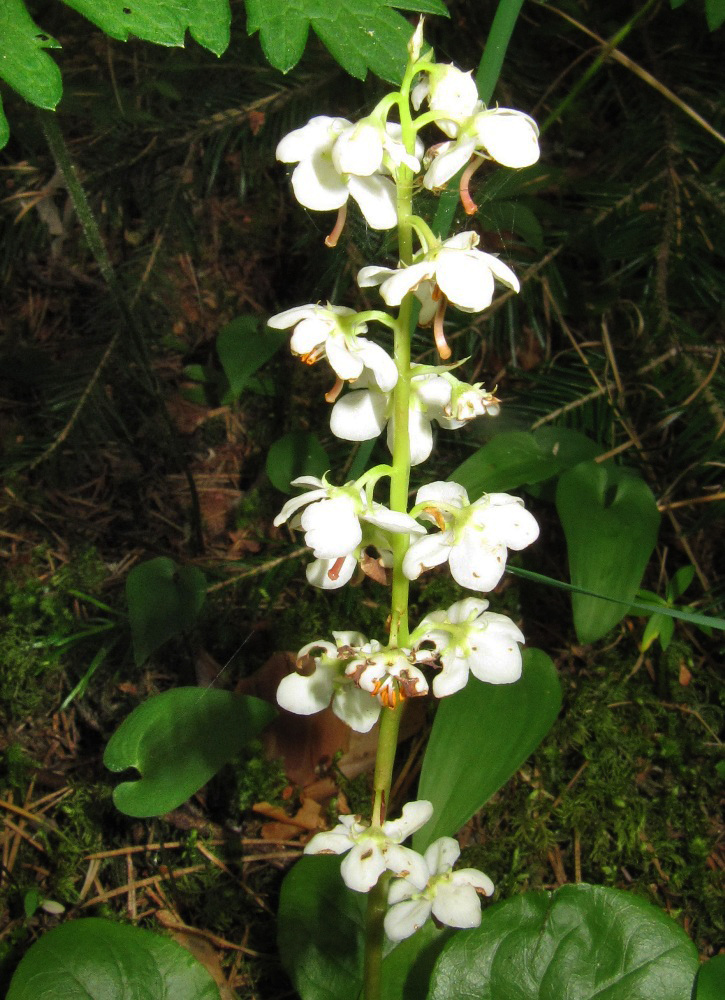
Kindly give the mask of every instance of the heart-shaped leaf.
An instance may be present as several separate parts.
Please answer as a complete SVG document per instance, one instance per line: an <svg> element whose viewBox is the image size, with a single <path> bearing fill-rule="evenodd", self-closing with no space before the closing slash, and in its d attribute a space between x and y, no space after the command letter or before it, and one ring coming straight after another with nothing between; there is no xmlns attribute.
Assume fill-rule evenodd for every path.
<svg viewBox="0 0 725 1000"><path fill-rule="evenodd" d="M89 918L66 923L48 932L33 945L21 961L12 980L6 1000L140 1000L219 1000L219 990L209 973L191 954L175 942L146 930L97 918Z"/></svg>
<svg viewBox="0 0 725 1000"><path fill-rule="evenodd" d="M556 505L566 538L571 581L574 586L610 596L627 604L633 600L656 542L660 518L654 495L641 478L615 466L584 462L564 473L559 480L556 495ZM626 614L626 607L582 594L572 594L572 601L575 630L582 643L594 642L608 633Z"/></svg>
<svg viewBox="0 0 725 1000"><path fill-rule="evenodd" d="M417 798L432 801L435 810L432 819L414 835L413 847L422 853L437 837L454 835L516 771L538 745L553 725L561 705L561 690L555 668L550 658L539 649L524 650L522 678L514 684L494 685L483 683L471 676L465 689L441 700L425 754Z"/></svg>
<svg viewBox="0 0 725 1000"><path fill-rule="evenodd" d="M608 1000L690 1000L694 977L698 967L697 950L682 929L669 916L633 894L607 888L581 884L564 886L555 892L531 892L498 904L485 911L479 928L458 933L444 948L434 970L428 1000Z"/></svg>
<svg viewBox="0 0 725 1000"><path fill-rule="evenodd" d="M341 857L312 856L301 859L288 874L283 882L278 915L278 948L284 965L302 1000L348 1000L359 995L362 985L367 895L348 890L340 874ZM385 939L381 1000L412 1000L426 996L431 967L451 933L449 929L439 930L431 921L412 937L395 946Z"/></svg>
<svg viewBox="0 0 725 1000"><path fill-rule="evenodd" d="M598 454L601 450L597 444L579 432L565 428L541 428L535 432L511 431L498 434L461 464L451 475L451 480L465 487L471 500L476 499L486 492L507 492L523 485L529 485L547 480L566 469Z"/></svg>
<svg viewBox="0 0 725 1000"><path fill-rule="evenodd" d="M296 478L303 475L320 477L330 469L329 457L314 433L303 431L293 431L283 436L272 445L267 456L266 471L271 483L280 491L289 494L295 491L290 483Z"/></svg>
<svg viewBox="0 0 725 1000"><path fill-rule="evenodd" d="M256 371L271 358L289 338L286 333L260 327L260 322L255 316L240 316L233 320L223 328L217 336L216 347L221 364L229 384L229 389L222 399L223 403L236 402Z"/></svg>
<svg viewBox="0 0 725 1000"><path fill-rule="evenodd" d="M169 639L182 632L193 624L204 602L207 584L203 573L194 566L178 567L174 561L166 557L159 557L136 566L129 572L126 582L126 591L135 661L138 667L158 648Z"/></svg>
<svg viewBox="0 0 725 1000"><path fill-rule="evenodd" d="M260 699L219 690L188 687L174 689L151 698L137 707L124 721L109 741L104 756L104 765L116 773L135 767L141 775L140 780L123 782L114 789L113 798L117 808L128 815L142 817L162 815L179 806L200 788L275 716L274 708Z"/></svg>

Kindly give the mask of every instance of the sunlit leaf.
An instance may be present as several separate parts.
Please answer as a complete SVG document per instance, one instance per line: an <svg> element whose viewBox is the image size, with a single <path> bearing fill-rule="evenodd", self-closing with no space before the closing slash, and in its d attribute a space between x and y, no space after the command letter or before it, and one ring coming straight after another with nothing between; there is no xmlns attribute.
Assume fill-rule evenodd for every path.
<svg viewBox="0 0 725 1000"><path fill-rule="evenodd" d="M182 804L202 786L275 716L275 711L269 704L258 699L215 689L185 687L171 690L151 698L139 705L123 722L109 741L104 756L104 766L117 773L134 767L140 774L140 780L122 782L114 789L113 800L118 809L128 815L139 817L163 815Z"/></svg>
<svg viewBox="0 0 725 1000"><path fill-rule="evenodd" d="M441 699L425 754L418 791L418 798L430 800L434 806L434 816L413 838L415 850L422 851L437 837L454 835L516 771L538 745L553 725L561 705L561 690L553 661L539 649L524 650L524 667L522 679L513 684L494 685L481 682L471 675L465 689L451 696Z"/></svg>
<svg viewBox="0 0 725 1000"><path fill-rule="evenodd" d="M479 928L458 933L445 947L435 967L427 1000L561 1000L690 1000L694 977L698 967L697 950L682 929L667 915L634 894L608 888L581 884L567 885L554 892L530 892L498 904L485 911Z"/></svg>
<svg viewBox="0 0 725 1000"><path fill-rule="evenodd" d="M616 466L584 462L563 474L557 486L556 503L566 538L571 581L574 586L611 596L622 602L632 602L657 539L660 517L654 495L642 479ZM586 643L602 638L623 618L626 611L621 605L574 593L572 599L575 629L580 641Z"/></svg>
<svg viewBox="0 0 725 1000"><path fill-rule="evenodd" d="M53 929L36 941L21 961L12 980L6 1000L144 1000L219 1000L219 990L207 970L186 950L174 941L143 929L98 918L89 918L66 923Z"/></svg>
<svg viewBox="0 0 725 1000"><path fill-rule="evenodd" d="M694 1000L722 1000L725 996L725 954L718 954L701 966L697 975L695 996Z"/></svg>
<svg viewBox="0 0 725 1000"><path fill-rule="evenodd" d="M202 571L192 566L179 567L168 557L159 557L138 565L129 572L126 582L126 592L132 636L135 663L140 665L167 640L179 634L192 625L204 602L206 591L206 581Z"/></svg>

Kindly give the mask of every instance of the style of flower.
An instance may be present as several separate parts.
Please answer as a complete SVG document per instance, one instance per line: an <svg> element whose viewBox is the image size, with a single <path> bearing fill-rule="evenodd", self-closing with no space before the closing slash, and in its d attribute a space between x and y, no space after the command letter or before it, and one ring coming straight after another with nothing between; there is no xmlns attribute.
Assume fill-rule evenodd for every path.
<svg viewBox="0 0 725 1000"><path fill-rule="evenodd" d="M491 896L495 888L490 878L478 870L469 868L453 871L452 867L460 855L460 847L452 837L442 837L429 846L422 858L428 873L426 885L422 888L410 878L396 879L390 885L388 896L389 908L384 919L385 932L391 941L400 941L409 937L425 923L431 915L440 923L457 928L472 928L481 925L481 911L479 894Z"/></svg>
<svg viewBox="0 0 725 1000"><path fill-rule="evenodd" d="M387 869L420 889L424 888L429 878L429 870L422 856L411 849L401 846L405 839L424 825L432 817L433 807L429 801L420 800L404 805L400 819L383 822L381 827L371 826L361 821L360 816L341 816L339 824L330 831L318 833L305 845L304 854L342 854L349 851L341 866L341 875L347 886L357 892L368 892L377 882L382 873Z"/></svg>
<svg viewBox="0 0 725 1000"><path fill-rule="evenodd" d="M383 706L393 709L399 701L412 697L425 696L428 692L428 684L422 672L413 663L417 657L409 649L393 648L383 649L377 644L377 649L371 645L359 649L356 654L346 665L346 676L354 681L362 690L374 695Z"/></svg>
<svg viewBox="0 0 725 1000"><path fill-rule="evenodd" d="M446 697L464 688L468 681L469 671L479 680L494 684L513 683L520 678L522 671L522 658L519 643L526 642L523 633L507 616L487 611L488 601L475 598L467 598L454 604L446 611L441 610L430 613L420 622L411 639L417 649L432 647L443 669L433 680L433 692L436 697Z"/></svg>
<svg viewBox="0 0 725 1000"><path fill-rule="evenodd" d="M369 731L378 719L381 709L380 702L358 686L344 673L352 650L363 648L370 645L361 633L349 631L332 632L336 644L321 640L314 641L301 648L297 657L297 671L284 677L277 688L277 701L281 707L296 714L311 715L321 711L332 703L332 709L335 715L357 732L364 733Z"/></svg>
<svg viewBox="0 0 725 1000"><path fill-rule="evenodd" d="M368 370L377 386L384 391L392 391L397 381L398 375L395 363L383 348L359 334L367 332L367 324L357 319L358 313L346 307L331 305L308 304L289 309L273 316L268 321L268 325L274 329L295 328L290 343L292 353L300 357L304 363L311 365L326 357L339 379L343 381L353 381L359 378L364 369Z"/></svg>
<svg viewBox="0 0 725 1000"><path fill-rule="evenodd" d="M475 591L486 592L493 590L504 573L508 549L521 550L534 541L539 533L537 522L520 499L503 493L485 494L471 505L464 487L452 482L435 482L421 487L416 496L416 509L421 508L419 517L437 525L442 530L415 540L406 553L403 562L403 572L408 579L416 580L422 571L448 562L453 578L462 586Z"/></svg>
<svg viewBox="0 0 725 1000"><path fill-rule="evenodd" d="M394 433L394 422L392 418L392 394L383 392L367 378L365 372L356 383L356 389L344 396L335 403L331 415L330 426L333 434L343 440L358 441L370 440L380 435L387 424L387 443L392 452ZM433 445L432 420L442 423L449 419L443 410L451 398L451 385L441 376L434 373L424 373L412 376L410 388L409 430L411 465L418 465L429 457Z"/></svg>
<svg viewBox="0 0 725 1000"><path fill-rule="evenodd" d="M535 121L523 112L506 108L486 108L480 101L476 107L476 113L461 123L455 131L443 130L454 140L440 144L429 151L433 158L424 176L424 186L430 190L441 187L476 155L492 159L504 166L511 168L529 167L538 161L540 154L538 141L539 131Z"/></svg>
<svg viewBox="0 0 725 1000"><path fill-rule="evenodd" d="M393 181L382 172L400 163L405 163L417 171L420 166L419 160L407 153L394 128L388 129L381 122L368 118L354 124L343 118L316 116L306 125L288 134L278 143L276 155L284 163L297 163L292 175L292 185L297 200L306 207L318 211L342 209L350 196L357 202L367 222L373 229L386 230L397 226L396 190Z"/></svg>
<svg viewBox="0 0 725 1000"><path fill-rule="evenodd" d="M420 288L423 283L429 283L430 299L423 300L423 308L430 315L432 303L438 301L437 289L455 306L465 312L477 312L486 309L493 300L495 279L517 292L520 286L517 277L511 269L495 256L476 249L480 238L475 232L468 231L456 235L431 248L410 265L394 269L372 266L362 268L357 279L360 287L380 286L380 294L388 305L399 306L406 294Z"/></svg>
<svg viewBox="0 0 725 1000"><path fill-rule="evenodd" d="M427 99L431 111L444 113L451 117L436 119L436 123L446 135L452 138L457 135L460 122L464 121L472 115L480 103L477 87L470 72L464 72L449 64L434 64L413 88L411 92L411 102L415 110L419 109L423 101Z"/></svg>

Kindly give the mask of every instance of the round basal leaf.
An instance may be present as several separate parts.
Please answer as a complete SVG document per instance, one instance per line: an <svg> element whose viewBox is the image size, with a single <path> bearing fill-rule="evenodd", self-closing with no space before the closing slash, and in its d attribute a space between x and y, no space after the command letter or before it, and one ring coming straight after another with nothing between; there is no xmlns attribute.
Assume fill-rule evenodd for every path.
<svg viewBox="0 0 725 1000"><path fill-rule="evenodd" d="M701 966L697 974L696 985L694 1000L723 1000L725 996L725 953L716 956Z"/></svg>
<svg viewBox="0 0 725 1000"><path fill-rule="evenodd" d="M178 567L174 561L166 557L158 557L136 566L129 572L126 582L126 591L135 662L138 667L158 648L169 639L182 632L193 624L205 600L207 583L203 573L194 566Z"/></svg>
<svg viewBox="0 0 725 1000"><path fill-rule="evenodd" d="M286 333L267 329L260 329L259 319L252 316L240 316L233 320L223 328L217 336L216 347L220 361L230 387L221 400L225 404L237 401L255 372L275 354L288 338Z"/></svg>
<svg viewBox="0 0 725 1000"><path fill-rule="evenodd" d="M113 798L118 810L135 817L161 816L179 806L200 788L276 715L274 707L261 700L214 689L187 687L172 690L156 696L138 706L124 721L109 741L104 756L104 765L116 773L135 767L140 774L140 780L123 782L114 789Z"/></svg>
<svg viewBox="0 0 725 1000"><path fill-rule="evenodd" d="M657 538L660 517L654 495L642 479L616 466L584 462L564 473L559 480L556 495L556 505L566 538L571 581L574 586L615 598L624 604L618 604L581 594L572 594L574 623L579 641L585 643L594 642L608 633L627 613L626 606L634 599Z"/></svg>
<svg viewBox="0 0 725 1000"><path fill-rule="evenodd" d="M472 501L486 492L507 492L517 488L545 481L585 459L593 458L601 450L597 444L578 432L565 428L543 428L535 432L511 431L498 434L460 465L449 478L466 489Z"/></svg>
<svg viewBox="0 0 725 1000"><path fill-rule="evenodd" d="M20 963L11 982L7 1000L219 1000L219 990L207 970L188 952L175 942L143 929L91 917L67 923L48 932L32 946Z"/></svg>
<svg viewBox="0 0 725 1000"><path fill-rule="evenodd" d="M536 649L525 649L523 656L523 676L517 683L497 685L483 683L471 676L465 689L441 700L425 754L417 798L432 801L434 808L433 818L414 835L413 847L422 853L437 837L454 835L518 769L546 735L555 721L561 705L561 689L553 662L545 653Z"/></svg>
<svg viewBox="0 0 725 1000"><path fill-rule="evenodd" d="M690 1000L693 982L698 965L696 949L682 929L664 913L631 893L582 884L565 886L555 892L531 892L495 905L484 912L480 928L459 933L445 947L434 969L428 1000L641 1000Z"/></svg>
<svg viewBox="0 0 725 1000"><path fill-rule="evenodd" d="M285 877L282 887L278 915L278 947L281 960L302 1000L350 1000L357 997L362 987L367 895L349 890L340 876L341 857L319 855L302 858ZM450 929L438 930L431 921L410 938L395 946L386 939L383 950L384 955L381 1000L414 1000L425 996L432 966L451 934Z"/></svg>
<svg viewBox="0 0 725 1000"><path fill-rule="evenodd" d="M331 468L328 456L315 434L303 431L296 431L285 435L272 445L267 456L266 471L271 483L280 491L289 494L295 491L290 484L296 478L304 475L320 477Z"/></svg>

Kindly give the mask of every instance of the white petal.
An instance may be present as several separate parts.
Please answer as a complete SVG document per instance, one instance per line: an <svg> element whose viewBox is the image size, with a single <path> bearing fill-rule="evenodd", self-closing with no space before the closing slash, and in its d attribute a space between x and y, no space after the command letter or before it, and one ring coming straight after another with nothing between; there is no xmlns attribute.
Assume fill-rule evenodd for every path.
<svg viewBox="0 0 725 1000"><path fill-rule="evenodd" d="M520 285L517 277L513 271L495 255L487 254L480 251L475 251L479 256L485 258L485 262L492 272L498 281L517 292L520 290Z"/></svg>
<svg viewBox="0 0 725 1000"><path fill-rule="evenodd" d="M349 193L358 204L367 222L373 229L380 230L392 229L398 225L397 206L397 199L395 185L388 179L378 174L367 177L350 176L348 182Z"/></svg>
<svg viewBox="0 0 725 1000"><path fill-rule="evenodd" d="M328 338L326 344L326 352L329 363L338 376L344 380L356 380L362 372L364 366L363 361L359 356L358 352L353 353L348 346L346 339L341 336Z"/></svg>
<svg viewBox="0 0 725 1000"><path fill-rule="evenodd" d="M465 531L459 544L453 546L450 553L449 561L452 577L462 586L480 592L490 592L497 586L505 570L507 551L503 543L493 546L482 545L476 541L471 529Z"/></svg>
<svg viewBox="0 0 725 1000"><path fill-rule="evenodd" d="M425 261L397 269L381 285L380 292L385 302L389 305L400 305L405 295L416 288L421 281L434 278L435 272L435 265L429 261Z"/></svg>
<svg viewBox="0 0 725 1000"><path fill-rule="evenodd" d="M495 888L494 884L490 878L480 870L471 868L460 869L452 873L451 880L452 885L467 884L489 896L493 895Z"/></svg>
<svg viewBox="0 0 725 1000"><path fill-rule="evenodd" d="M403 564L403 572L407 579L416 580L424 570L432 568L446 562L450 554L453 536L451 531L433 533L417 540L410 546L404 557Z"/></svg>
<svg viewBox="0 0 725 1000"><path fill-rule="evenodd" d="M370 266L366 266L359 271L357 277L357 282L360 287L373 287L379 285L389 277L396 273L395 270L386 267Z"/></svg>
<svg viewBox="0 0 725 1000"><path fill-rule="evenodd" d="M352 683L348 683L336 692L332 701L333 713L357 733L367 733L373 728L380 714L381 706L378 700Z"/></svg>
<svg viewBox="0 0 725 1000"><path fill-rule="evenodd" d="M388 905L391 906L401 901L409 899L420 891L411 881L405 878L399 878L391 880L388 893Z"/></svg>
<svg viewBox="0 0 725 1000"><path fill-rule="evenodd" d="M304 854L332 853L339 855L350 849L353 843L349 836L344 832L344 827L338 826L332 831L324 831L315 835L307 844L304 849Z"/></svg>
<svg viewBox="0 0 725 1000"><path fill-rule="evenodd" d="M311 304L291 308L273 316L267 321L267 325L274 329L286 329L293 326L312 315L320 308L317 305Z"/></svg>
<svg viewBox="0 0 725 1000"><path fill-rule="evenodd" d="M401 941L409 937L427 922L431 912L431 902L426 899L402 901L390 907L384 918L384 927L387 937L392 941Z"/></svg>
<svg viewBox="0 0 725 1000"><path fill-rule="evenodd" d="M292 176L292 185L295 196L302 205L315 211L327 211L337 209L348 201L348 189L334 168L328 154L321 154L302 161L294 170Z"/></svg>
<svg viewBox="0 0 725 1000"><path fill-rule="evenodd" d="M318 665L313 674L309 676L304 676L296 672L284 677L277 688L277 702L283 709L301 715L310 715L320 711L328 706L332 697L334 688L333 681L335 670Z"/></svg>
<svg viewBox="0 0 725 1000"><path fill-rule="evenodd" d="M379 389L385 392L391 392L397 383L398 371L395 362L381 346L362 337L357 339L358 348L357 355L365 366L369 369Z"/></svg>
<svg viewBox="0 0 725 1000"><path fill-rule="evenodd" d="M340 496L320 501L307 507L301 518L301 525L305 533L305 542L313 551L314 556L319 559L332 559L348 555L354 551L362 539L362 532L354 501L349 496Z"/></svg>
<svg viewBox="0 0 725 1000"><path fill-rule="evenodd" d="M320 345L324 345L331 333L330 324L314 316L303 320L298 323L290 339L290 348L292 353L298 356L304 356Z"/></svg>
<svg viewBox="0 0 725 1000"><path fill-rule="evenodd" d="M357 565L357 559L352 555L347 555L333 579L329 575L336 565L337 560L329 559L317 559L306 567L306 578L310 584L324 590L332 590L342 588L351 578Z"/></svg>
<svg viewBox="0 0 725 1000"><path fill-rule="evenodd" d="M481 681L496 684L514 683L520 678L522 671L522 656L520 647L514 637L489 635L487 630L478 638L472 638L470 643L471 649L469 664L471 672Z"/></svg>
<svg viewBox="0 0 725 1000"><path fill-rule="evenodd" d="M362 519L384 530L396 533L426 534L425 529L414 520L410 515L400 512L392 511L377 503L373 503L372 509L362 515Z"/></svg>
<svg viewBox="0 0 725 1000"><path fill-rule="evenodd" d="M509 548L519 551L535 541L539 534L538 524L532 514L527 511L519 499L505 494L490 494L487 499L483 498L476 502L475 524L485 527L486 533L495 538L500 538Z"/></svg>
<svg viewBox="0 0 725 1000"><path fill-rule="evenodd" d="M433 449L433 436L430 416L423 412L411 409L409 413L409 431L410 459L412 467L427 460ZM394 422L391 420L389 428L388 442L392 454L392 445L390 440Z"/></svg>
<svg viewBox="0 0 725 1000"><path fill-rule="evenodd" d="M377 882L379 877L386 868L386 862L382 851L372 838L362 837L354 846L341 865L341 875L346 885L355 891L362 892L368 892Z"/></svg>
<svg viewBox="0 0 725 1000"><path fill-rule="evenodd" d="M416 506L424 502L429 503L435 507L436 502L450 504L462 508L469 505L468 494L464 488L455 482L445 481L436 481L419 488L416 497Z"/></svg>
<svg viewBox="0 0 725 1000"><path fill-rule="evenodd" d="M450 400L452 388L447 380L437 375L427 375L425 376L417 376L413 378L411 387L415 397L424 407L445 407Z"/></svg>
<svg viewBox="0 0 725 1000"><path fill-rule="evenodd" d="M533 119L521 112L508 109L497 109L480 113L476 118L476 130L479 144L484 147L493 159L507 167L518 168L528 167L538 161L540 153L538 142L539 131Z"/></svg>
<svg viewBox="0 0 725 1000"><path fill-rule="evenodd" d="M443 244L443 248L449 248L463 250L469 250L476 247L480 241L479 235L473 231L463 231L445 240Z"/></svg>
<svg viewBox="0 0 725 1000"><path fill-rule="evenodd" d="M433 876L443 874L451 869L460 856L461 850L457 841L451 837L441 837L428 847L424 856L430 872Z"/></svg>
<svg viewBox="0 0 725 1000"><path fill-rule="evenodd" d="M354 648L358 648L362 646L366 643L366 639L364 635L358 631L348 630L334 631L332 633L338 649L343 646L349 646Z"/></svg>
<svg viewBox="0 0 725 1000"><path fill-rule="evenodd" d="M470 928L479 926L481 921L481 907L478 895L473 887L468 884L444 884L439 887L432 905L433 914L440 922L450 926L460 928Z"/></svg>
<svg viewBox="0 0 725 1000"><path fill-rule="evenodd" d="M386 821L383 825L383 831L388 838L399 843L426 824L433 814L433 804L427 800L418 800L406 803L403 807L401 816L398 820Z"/></svg>
<svg viewBox="0 0 725 1000"><path fill-rule="evenodd" d="M428 882L429 872L423 856L411 849L395 844L389 844L386 849L386 867L395 874L406 879L420 890L424 889Z"/></svg>
<svg viewBox="0 0 725 1000"><path fill-rule="evenodd" d="M332 151L332 159L337 170L341 173L359 176L369 176L378 171L382 163L383 153L383 137L381 129L368 122L361 122L344 131L335 142Z"/></svg>
<svg viewBox="0 0 725 1000"><path fill-rule="evenodd" d="M446 148L441 149L433 160L424 177L424 186L429 190L441 187L457 173L463 167L467 164L475 148L475 139L466 137L452 143L444 144Z"/></svg>
<svg viewBox="0 0 725 1000"><path fill-rule="evenodd" d="M490 306L494 293L494 280L492 272L478 251L456 251L443 248L439 254L436 274L438 284L453 305L466 311L480 311Z"/></svg>
<svg viewBox="0 0 725 1000"><path fill-rule="evenodd" d="M387 397L383 393L367 390L356 390L349 393L336 402L331 413L330 426L332 433L339 438L352 441L365 441L379 436L385 426L386 420Z"/></svg>
<svg viewBox="0 0 725 1000"><path fill-rule="evenodd" d="M310 157L320 149L331 148L336 135L345 127L351 125L347 120L340 118L332 118L328 116L318 116L311 119L308 124L291 132L280 141L277 147L276 154L277 159L283 162L296 162Z"/></svg>
<svg viewBox="0 0 725 1000"><path fill-rule="evenodd" d="M469 674L469 664L467 658L458 654L454 651L445 650L442 657L443 669L433 680L433 692L435 697L441 698L449 696L466 687Z"/></svg>
<svg viewBox="0 0 725 1000"><path fill-rule="evenodd" d="M426 76L421 78L417 84L411 89L411 101L413 108L417 111L420 107L424 99L428 97L430 88L428 77Z"/></svg>
<svg viewBox="0 0 725 1000"><path fill-rule="evenodd" d="M292 498L285 502L281 511L274 519L273 524L278 527L289 519L298 510L307 504L312 503L327 496L327 488L322 488L313 490ZM294 481L291 485L296 485L299 481Z"/></svg>
<svg viewBox="0 0 725 1000"><path fill-rule="evenodd" d="M469 597L453 604L448 610L447 614L449 622L453 624L460 624L474 620L484 612L489 607L489 601L482 599Z"/></svg>

